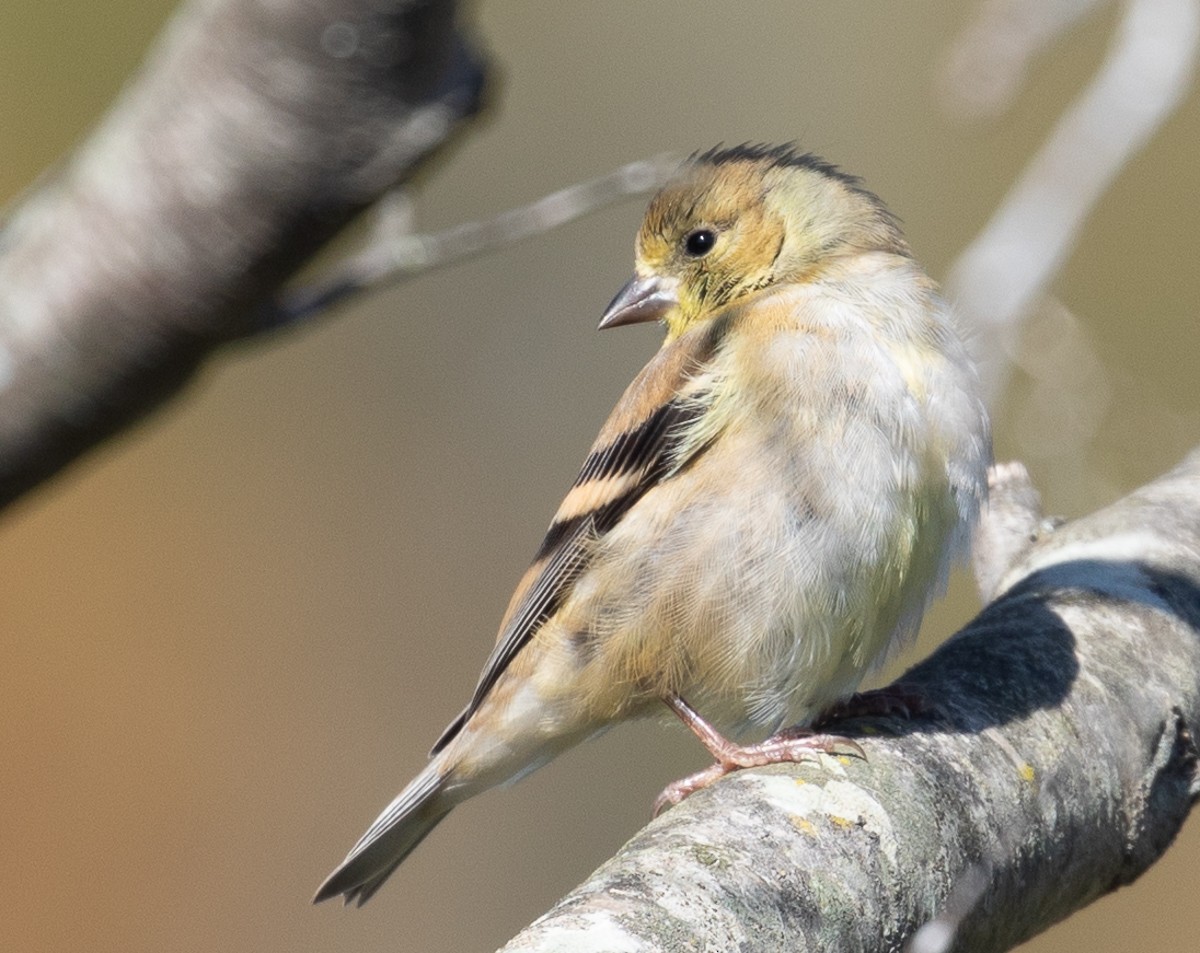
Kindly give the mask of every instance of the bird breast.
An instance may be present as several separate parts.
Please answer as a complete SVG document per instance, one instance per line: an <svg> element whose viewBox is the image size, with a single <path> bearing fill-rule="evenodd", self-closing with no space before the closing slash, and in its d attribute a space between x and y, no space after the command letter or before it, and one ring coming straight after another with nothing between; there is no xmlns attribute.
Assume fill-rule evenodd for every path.
<svg viewBox="0 0 1200 953"><path fill-rule="evenodd" d="M732 319L727 341L704 372L710 405L699 425L718 435L689 467L649 491L602 541L557 622L572 635L573 693L590 699L597 717L611 717L675 691L704 715L728 733L766 732L807 719L855 688L864 673L914 630L978 506L987 458L978 436L984 428L972 385L946 349L959 346L939 300L914 266L898 261L870 287L861 280L791 287L755 300Z"/></svg>

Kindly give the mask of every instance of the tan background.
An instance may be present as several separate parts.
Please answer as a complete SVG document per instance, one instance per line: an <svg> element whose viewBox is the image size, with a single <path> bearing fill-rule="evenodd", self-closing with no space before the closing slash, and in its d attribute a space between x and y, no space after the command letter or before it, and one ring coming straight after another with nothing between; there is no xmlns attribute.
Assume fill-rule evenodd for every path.
<svg viewBox="0 0 1200 953"><path fill-rule="evenodd" d="M405 779L469 692L514 582L609 406L657 343L651 328L594 334L599 311L628 274L638 201L481 260L427 277L346 308L320 327L222 355L177 403L25 500L0 522L2 662L0 666L0 950L480 951L498 946L635 832L661 784L704 762L700 747L681 733L631 725L571 754L515 789L487 795L456 813L362 912L307 905L313 889ZM1116 19L1112 10L1084 24L1038 63L1012 113L991 127L955 127L938 112L932 92L938 60L973 3L551 4L508 0L471 11L502 73L492 116L425 181L421 222L431 228L496 211L658 150L794 138L865 177L902 217L917 253L938 276L979 227L1052 122L1098 66ZM997 454L1026 456L1056 512L1079 514L1168 468L1196 441L1200 206L1200 99L1194 94L1106 196L1054 291L1082 322L1098 369L1080 403L1037 407L1022 380L997 412ZM135 66L172 3L6 0L0 39L0 196L14 196L85 133ZM1164 860L1137 885L1097 904L1029 946L1029 950L1194 950L1200 922L1196 893L1200 832L1194 820ZM926 625L929 639L942 637L975 611L970 586L961 580ZM1058 435L1084 425L1100 423L1082 455ZM1070 353L1055 356L1068 378L1087 360Z"/></svg>

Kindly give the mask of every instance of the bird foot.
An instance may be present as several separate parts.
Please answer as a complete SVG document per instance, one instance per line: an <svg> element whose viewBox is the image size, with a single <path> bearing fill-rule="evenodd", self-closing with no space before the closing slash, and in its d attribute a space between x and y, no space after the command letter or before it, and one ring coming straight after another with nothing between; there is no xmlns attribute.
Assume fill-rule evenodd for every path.
<svg viewBox="0 0 1200 953"><path fill-rule="evenodd" d="M737 770L779 763L795 763L815 759L817 754L851 754L865 759L865 752L854 740L840 736L814 733L808 729L797 726L782 730L759 744L744 746L728 743L719 753L717 762L702 770L668 785L655 801L653 812L654 817L667 807L676 805L696 791Z"/></svg>

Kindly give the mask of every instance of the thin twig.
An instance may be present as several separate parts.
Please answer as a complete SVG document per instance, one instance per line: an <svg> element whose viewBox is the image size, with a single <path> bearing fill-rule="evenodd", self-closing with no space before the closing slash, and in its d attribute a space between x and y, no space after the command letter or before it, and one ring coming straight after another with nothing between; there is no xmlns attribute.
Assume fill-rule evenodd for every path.
<svg viewBox="0 0 1200 953"><path fill-rule="evenodd" d="M1001 115L1012 106L1023 83L1029 75L1032 59L1072 29L1079 22L1108 4L1110 0L981 0L974 18L953 41L943 64L938 81L940 105L949 116L963 123L977 122Z"/></svg>
<svg viewBox="0 0 1200 953"><path fill-rule="evenodd" d="M359 293L384 287L546 232L629 197L646 194L660 186L678 166L679 157L666 153L632 162L598 178L561 189L531 203L502 212L492 218L463 223L435 233L413 234L406 232L410 209L405 195L381 208L379 226L361 249L341 262L332 275L312 287L296 289L282 296L274 306L273 324L284 325L307 320Z"/></svg>
<svg viewBox="0 0 1200 953"><path fill-rule="evenodd" d="M1128 0L1107 59L1092 83L1064 114L986 226L952 266L945 286L976 336L987 393L992 399L1003 389L1011 366L1020 324L1064 263L1088 214L1122 168L1174 111L1191 82L1200 42L1200 3L1195 0ZM1062 17L1061 25L1070 25L1074 18Z"/></svg>

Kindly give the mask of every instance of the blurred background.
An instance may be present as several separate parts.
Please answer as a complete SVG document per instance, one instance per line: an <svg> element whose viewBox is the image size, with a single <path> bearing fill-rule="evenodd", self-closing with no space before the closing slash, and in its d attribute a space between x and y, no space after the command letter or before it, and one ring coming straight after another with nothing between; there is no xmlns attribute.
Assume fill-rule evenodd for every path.
<svg viewBox="0 0 1200 953"><path fill-rule="evenodd" d="M628 275L643 201L634 199L547 235L365 298L312 328L220 354L181 399L27 497L0 518L0 575L10 580L0 607L0 854L0 950L485 951L498 946L572 887L642 825L661 786L706 760L683 731L631 724L569 754L517 787L473 800L441 827L364 910L308 906L312 891L424 757L471 690L511 590L612 402L659 342L653 327L594 333L601 310ZM980 9L974 2L690 4L547 4L510 0L463 11L496 64L492 113L423 176L417 204L423 229L488 215L653 153L753 140L795 140L865 178L903 220L916 254L940 279L981 228L1064 110L1102 66L1124 8L1101 4L1037 57L1006 112L986 121L965 112L945 62ZM1081 515L1163 472L1196 443L1200 202L1200 98L1190 87L1173 115L1122 171L1089 218L1074 251L1023 332L1017 369L995 408L997 457L1025 459L1054 514ZM9 202L69 150L103 113L171 13L171 0L7 1L0 39L0 199ZM1151 873L1027 945L1029 951L1195 949L1200 830L1194 821ZM977 607L970 579L958 577L904 666L969 619Z"/></svg>

